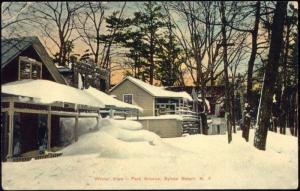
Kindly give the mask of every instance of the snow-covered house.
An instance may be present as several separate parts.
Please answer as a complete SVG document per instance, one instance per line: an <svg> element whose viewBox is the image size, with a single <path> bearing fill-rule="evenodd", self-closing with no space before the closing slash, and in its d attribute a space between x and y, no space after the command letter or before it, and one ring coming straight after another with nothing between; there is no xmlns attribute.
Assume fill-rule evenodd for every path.
<svg viewBox="0 0 300 191"><path fill-rule="evenodd" d="M18 38L2 40L1 47L1 160L3 161L31 153L30 156L37 155L39 151L51 151L61 146L60 139L61 130L60 121L62 117L75 118L74 135L74 141L78 140L78 119L84 117L95 118L99 119L99 112L103 109L107 110L112 109L128 111L133 111L138 114L142 109L132 105L121 102L104 93L92 88L86 90L82 90L67 86L65 81L58 71L49 55L37 37L24 37Z"/></svg>
<svg viewBox="0 0 300 191"><path fill-rule="evenodd" d="M182 111L190 110L190 104L187 102L191 102L193 99L188 93L184 92L177 92L165 90L164 87L158 87L147 83L135 78L128 76L109 90L109 94L116 96L116 98L124 102L131 104L136 105L144 109L143 116L154 116L166 114L178 114Z"/></svg>
<svg viewBox="0 0 300 191"><path fill-rule="evenodd" d="M63 146L60 141L61 133L60 118L75 118L75 124L73 128L74 134L74 141L78 140L78 119L84 117L101 119L101 117L98 110L105 109L134 110L137 113L142 111L142 109L133 105L124 103L111 97L111 96L92 88L84 90L77 89L72 87L47 80L34 79L26 79L3 84L1 87L1 131L2 160L13 158L17 156L24 156L31 152L37 153L37 151L45 150L50 151L58 147Z"/></svg>

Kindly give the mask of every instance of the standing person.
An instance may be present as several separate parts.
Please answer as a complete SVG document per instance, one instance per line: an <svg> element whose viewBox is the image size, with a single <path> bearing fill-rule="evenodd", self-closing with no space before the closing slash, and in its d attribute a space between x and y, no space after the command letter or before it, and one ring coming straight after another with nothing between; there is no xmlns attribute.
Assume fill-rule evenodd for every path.
<svg viewBox="0 0 300 191"><path fill-rule="evenodd" d="M13 141L13 156L17 157L21 155L21 130L20 115L17 113L15 113L14 116L14 127L13 138L14 136Z"/></svg>
<svg viewBox="0 0 300 191"><path fill-rule="evenodd" d="M39 114L38 121L38 125L37 138L38 144L39 154L44 154L45 151L47 147L47 125L45 117L43 117L40 115Z"/></svg>

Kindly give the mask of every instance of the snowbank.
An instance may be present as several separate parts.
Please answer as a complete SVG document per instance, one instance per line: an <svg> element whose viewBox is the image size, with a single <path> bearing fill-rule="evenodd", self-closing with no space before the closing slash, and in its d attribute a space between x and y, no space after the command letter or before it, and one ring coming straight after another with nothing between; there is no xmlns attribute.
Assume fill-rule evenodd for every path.
<svg viewBox="0 0 300 191"><path fill-rule="evenodd" d="M62 118L64 117L60 118L61 127L60 130L60 140L63 145L67 145L72 143L74 141L75 137L74 131L75 127L75 119L73 118ZM78 121L78 131L77 129L78 136L80 136L87 133L92 132L98 129L97 124L97 119L95 118L79 118Z"/></svg>
<svg viewBox="0 0 300 191"><path fill-rule="evenodd" d="M160 137L154 133L142 129L142 126L139 122L127 120L123 120L101 119L97 128L98 130L91 133L85 134L80 137L78 141L69 146L62 150L64 156L72 155L93 154L99 154L100 157L117 158L145 157L154 156L167 156L174 155L174 153L185 152L180 149L174 149L173 147L163 143ZM90 124L93 126L95 125L87 120L86 121L86 125ZM145 153L146 149L148 151Z"/></svg>
<svg viewBox="0 0 300 191"><path fill-rule="evenodd" d="M185 137L161 139L158 144L150 145L148 141L152 139L146 138L141 142L123 141L123 135L109 131L109 126L116 131L141 132L138 123L126 121L126 126L121 123L125 121L104 120L100 123L105 127L98 131L80 136L79 141L64 150L64 157L16 163L10 162L3 163L2 170L2 188L11 190L22 189L135 189L255 189L259 188L266 189L294 189L298 187L298 139L291 136L286 136L269 132L266 151L261 151L254 148L253 143L254 132L250 130L250 140L248 144L242 139L240 131L233 135L233 143L227 144L227 135L206 136L202 135L192 135ZM126 139L136 140L134 136L125 134ZM182 152L183 149L190 152ZM85 154L80 156L78 152Z"/></svg>

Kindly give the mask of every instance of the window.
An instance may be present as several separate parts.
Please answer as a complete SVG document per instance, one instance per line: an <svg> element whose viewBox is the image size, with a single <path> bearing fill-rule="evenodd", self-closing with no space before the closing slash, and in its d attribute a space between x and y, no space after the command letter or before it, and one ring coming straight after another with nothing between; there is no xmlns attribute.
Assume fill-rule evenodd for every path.
<svg viewBox="0 0 300 191"><path fill-rule="evenodd" d="M39 62L33 59L26 57L24 57L20 56L19 59L19 77L18 75L19 80L26 79L41 79L42 77L42 63Z"/></svg>
<svg viewBox="0 0 300 191"><path fill-rule="evenodd" d="M32 64L32 73L31 71L32 75L31 78L34 79L40 79L41 77L41 69L40 65L38 65Z"/></svg>
<svg viewBox="0 0 300 191"><path fill-rule="evenodd" d="M133 95L131 94L123 94L123 101L126 103L132 104L133 100Z"/></svg>

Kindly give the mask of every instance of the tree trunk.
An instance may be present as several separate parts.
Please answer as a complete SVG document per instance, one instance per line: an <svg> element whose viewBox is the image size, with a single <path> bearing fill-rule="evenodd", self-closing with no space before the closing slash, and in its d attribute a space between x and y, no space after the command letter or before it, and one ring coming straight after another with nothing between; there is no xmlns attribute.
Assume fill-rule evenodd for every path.
<svg viewBox="0 0 300 191"><path fill-rule="evenodd" d="M268 62L265 69L265 79L263 83L263 86L261 98L261 107L258 120L258 127L255 132L254 145L257 149L262 150L266 150L266 142L268 130L270 125L271 109L272 103L272 99L274 92L274 86L275 82L274 78L278 73L279 59L282 46L283 36L283 32L284 18L286 14L287 6L288 2L278 1L276 5L275 13L274 15L272 27L272 33L269 53L268 58Z"/></svg>
<svg viewBox="0 0 300 191"><path fill-rule="evenodd" d="M279 122L280 130L280 134L285 134L286 118L287 116L286 113L287 115L286 111L287 113L286 106L287 103L286 98L287 94L285 93L286 91L286 87L285 85L283 86L284 88L281 93L280 108Z"/></svg>
<svg viewBox="0 0 300 191"><path fill-rule="evenodd" d="M235 99L234 90L235 92L234 87L234 80L232 80L232 84L231 88L232 86L231 95L231 99L232 107L231 105L232 113L232 124L233 132L236 133L236 123L235 125L236 121L236 115L235 108L236 110L235 106L236 108Z"/></svg>
<svg viewBox="0 0 300 191"><path fill-rule="evenodd" d="M202 129L203 134L208 135L208 129L207 118L207 114L206 114L208 109L205 101L205 84L203 80L201 82L201 97L203 105L203 111L201 113L201 118L203 130Z"/></svg>
<svg viewBox="0 0 300 191"><path fill-rule="evenodd" d="M151 31L150 38L150 65L149 78L150 76L149 82L152 86L153 85L154 73L154 35Z"/></svg>
<svg viewBox="0 0 300 191"><path fill-rule="evenodd" d="M250 108L249 104L246 104L245 109L244 115L243 128L242 137L245 138L245 139L248 143L249 139L249 129L247 130L243 129L245 128L249 128L250 126L251 121L250 112Z"/></svg>
<svg viewBox="0 0 300 191"><path fill-rule="evenodd" d="M223 54L224 69L225 85L225 111L227 114L227 128L228 138L228 142L229 144L232 140L232 134L231 113L231 107L230 92L229 88L230 89L228 73L228 69L227 50L227 46L226 27L225 8L224 2L222 0L221 2L221 8L220 10L221 14L222 26L221 30L223 39L222 38Z"/></svg>
<svg viewBox="0 0 300 191"><path fill-rule="evenodd" d="M295 121L294 136L296 136L297 138L298 132L298 127L299 123L298 119L299 121L298 108L299 108L298 101L298 88L297 86L296 99L296 108L295 117Z"/></svg>
<svg viewBox="0 0 300 191"><path fill-rule="evenodd" d="M257 1L256 6L255 20L254 27L253 31L251 32L252 38L252 48L250 58L248 63L247 82L246 102L251 106L249 107L253 107L252 94L252 87L253 79L252 81L253 69L257 52L257 38L259 25L260 15L260 1ZM247 122L248 123L244 123L243 134L243 136L246 140L247 142L249 139L249 131L251 122L251 118L247 119L244 118L243 122ZM249 115L251 114L249 113L248 113ZM250 119L250 123L249 121Z"/></svg>
<svg viewBox="0 0 300 191"><path fill-rule="evenodd" d="M98 65L99 63L99 57L100 43L100 39L99 34L100 26L97 30L96 43L96 49L94 57L95 55L95 64ZM101 67L99 64L99 69Z"/></svg>
<svg viewBox="0 0 300 191"><path fill-rule="evenodd" d="M288 109L287 105L288 99L287 100L287 95L283 90L282 94L281 98L283 99L280 106L280 110L282 114L280 120L280 126L281 132L282 134L286 134L286 126L288 119L288 115L287 113ZM283 85L285 89L284 90L286 90L287 86L287 63L289 51L289 41L290 31L289 26L287 23L287 28L285 42L285 48L283 62Z"/></svg>

